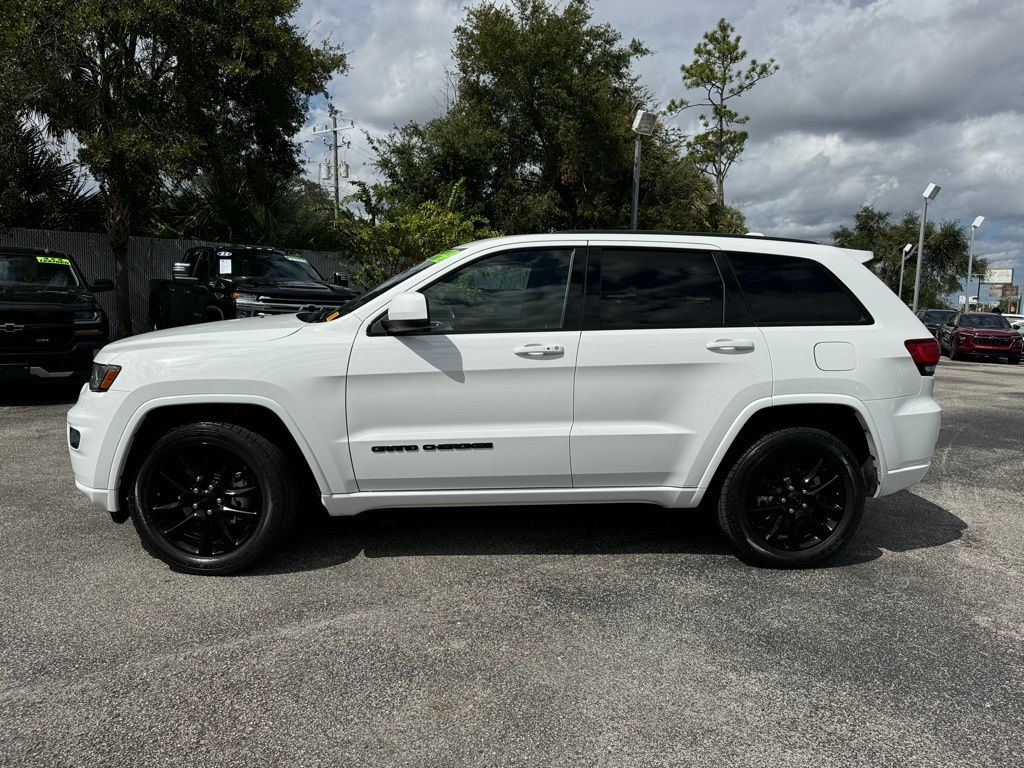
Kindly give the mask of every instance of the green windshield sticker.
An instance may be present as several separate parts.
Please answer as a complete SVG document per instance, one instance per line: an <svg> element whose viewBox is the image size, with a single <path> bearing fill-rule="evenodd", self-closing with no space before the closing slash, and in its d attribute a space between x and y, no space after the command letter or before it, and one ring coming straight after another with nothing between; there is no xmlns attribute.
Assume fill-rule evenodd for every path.
<svg viewBox="0 0 1024 768"><path fill-rule="evenodd" d="M42 256L37 256L36 259L38 263L50 264L54 264L66 266L71 266L70 260L66 258Z"/></svg>
<svg viewBox="0 0 1024 768"><path fill-rule="evenodd" d="M438 263L455 255L461 251L458 249L450 249L429 257L429 260L435 263Z"/></svg>
<svg viewBox="0 0 1024 768"><path fill-rule="evenodd" d="M300 256L296 255L285 255L286 259L297 262L308 263L306 259Z"/></svg>

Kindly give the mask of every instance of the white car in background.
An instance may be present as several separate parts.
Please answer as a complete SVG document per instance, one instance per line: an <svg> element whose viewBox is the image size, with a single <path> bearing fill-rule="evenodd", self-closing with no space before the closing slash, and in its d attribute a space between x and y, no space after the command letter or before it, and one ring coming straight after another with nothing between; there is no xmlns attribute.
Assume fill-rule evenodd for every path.
<svg viewBox="0 0 1024 768"><path fill-rule="evenodd" d="M146 334L109 344L97 356L91 381L68 416L68 442L77 487L121 522L130 516L147 550L179 571L222 575L249 567L276 548L311 491L332 516L379 508L630 502L691 509L706 499L715 505L722 530L744 561L776 567L805 567L837 553L855 534L867 497L891 494L916 484L928 470L939 429L940 409L931 394L939 344L903 303L862 264L872 255L808 242L741 236L592 232L505 237L473 243L438 254L334 311L219 322Z"/></svg>

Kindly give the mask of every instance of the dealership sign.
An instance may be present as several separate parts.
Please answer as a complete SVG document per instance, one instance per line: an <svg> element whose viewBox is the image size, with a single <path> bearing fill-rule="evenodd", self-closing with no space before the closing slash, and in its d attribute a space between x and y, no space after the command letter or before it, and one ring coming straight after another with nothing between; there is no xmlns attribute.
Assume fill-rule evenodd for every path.
<svg viewBox="0 0 1024 768"><path fill-rule="evenodd" d="M1014 268L990 268L987 272L984 282L995 284L1011 284L1014 282L1013 278Z"/></svg>

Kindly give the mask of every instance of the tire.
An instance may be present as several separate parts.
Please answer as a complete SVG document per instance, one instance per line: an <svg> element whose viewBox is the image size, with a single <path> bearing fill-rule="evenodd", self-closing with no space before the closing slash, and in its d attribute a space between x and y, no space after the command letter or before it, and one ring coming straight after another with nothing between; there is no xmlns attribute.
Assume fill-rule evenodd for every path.
<svg viewBox="0 0 1024 768"><path fill-rule="evenodd" d="M743 452L731 467L723 483L719 499L718 516L720 528L742 561L755 565L778 568L798 568L811 566L833 556L846 545L855 532L863 515L865 500L865 484L859 462L847 445L828 432L802 427L779 430L762 437Z"/></svg>
<svg viewBox="0 0 1024 768"><path fill-rule="evenodd" d="M231 423L200 422L173 428L155 441L129 484L128 499L131 518L146 551L179 572L225 576L251 567L274 551L290 530L296 514L296 492L288 459L284 452L260 434Z"/></svg>
<svg viewBox="0 0 1024 768"><path fill-rule="evenodd" d="M1014 365L1019 365L1021 357L1018 355L1016 356L1009 356L1008 359L1009 364Z"/></svg>
<svg viewBox="0 0 1024 768"><path fill-rule="evenodd" d="M963 359L963 356L958 351L954 341L950 341L949 351L948 355L949 359L954 361Z"/></svg>

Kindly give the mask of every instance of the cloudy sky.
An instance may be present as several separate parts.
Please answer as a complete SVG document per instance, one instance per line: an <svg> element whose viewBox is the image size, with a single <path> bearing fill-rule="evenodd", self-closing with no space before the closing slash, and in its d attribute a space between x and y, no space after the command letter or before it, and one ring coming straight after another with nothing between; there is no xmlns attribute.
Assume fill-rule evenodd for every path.
<svg viewBox="0 0 1024 768"><path fill-rule="evenodd" d="M753 57L775 57L782 69L741 99L739 110L751 116L748 150L726 183L727 199L744 210L750 229L776 235L825 240L865 202L895 212L920 207L922 189L932 180L943 188L929 208L929 218L956 219L968 224L979 214L986 216L975 247L996 266L1015 266L1017 284L1024 281L1024 0L699 0L593 0L594 20L613 24L625 38L637 37L655 52L635 67L662 104L683 93L678 70L703 32L724 15L743 36L743 44ZM409 120L425 120L437 114L450 54L451 31L461 18L465 0L305 0L296 22L317 38L329 37L349 50L350 73L330 84L334 103L362 129L376 135ZM371 156L358 128L346 157L355 179L372 177ZM311 174L324 150L318 139L307 146ZM686 112L677 124L686 131L693 116Z"/></svg>

